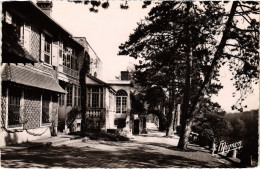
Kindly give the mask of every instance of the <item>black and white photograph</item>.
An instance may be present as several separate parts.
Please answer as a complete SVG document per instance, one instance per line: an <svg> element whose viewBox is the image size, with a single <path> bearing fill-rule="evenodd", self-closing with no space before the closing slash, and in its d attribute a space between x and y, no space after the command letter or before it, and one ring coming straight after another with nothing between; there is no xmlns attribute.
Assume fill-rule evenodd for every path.
<svg viewBox="0 0 260 169"><path fill-rule="evenodd" d="M117 0L86 1L62 0L44 1L36 0L16 1L7 0L0 2L2 15L1 30L1 103L0 134L1 168L247 168L258 167L259 151L259 48L259 27L260 7L258 1L157 1Z"/></svg>

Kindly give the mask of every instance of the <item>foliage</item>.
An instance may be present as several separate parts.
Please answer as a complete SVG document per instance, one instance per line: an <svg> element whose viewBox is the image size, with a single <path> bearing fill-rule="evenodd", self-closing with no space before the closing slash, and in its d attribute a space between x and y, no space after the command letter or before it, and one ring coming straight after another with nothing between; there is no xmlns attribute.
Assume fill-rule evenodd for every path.
<svg viewBox="0 0 260 169"><path fill-rule="evenodd" d="M90 12L92 12L97 13L100 7L100 6L104 9L110 8L109 7L110 4L108 0L106 1L88 1L82 0L76 1L70 0L68 1L73 2L79 4L83 3L85 5L90 5L90 9L89 7ZM121 9L126 10L130 7L129 6L127 2L128 1L124 1L124 3L121 3L120 6ZM143 1L142 9L143 8L147 8L151 3L151 1Z"/></svg>
<svg viewBox="0 0 260 169"><path fill-rule="evenodd" d="M251 161L250 157L251 157L256 160L258 159L258 141L259 137L258 124L259 115L258 114L258 110L252 110L250 111L243 112L238 113L226 114L226 117L231 124L233 129L224 139L232 143L232 142L242 140L243 144L242 157L241 162L245 164L245 165L249 165L250 161Z"/></svg>
<svg viewBox="0 0 260 169"><path fill-rule="evenodd" d="M187 144L187 139L191 122L194 117L199 110L201 101L205 97L218 92L222 85L218 83L219 69L228 62L231 71L233 71L235 82L235 86L243 93L249 90L252 81L257 82L258 76L257 66L258 64L258 21L251 18L251 15L259 13L259 9L254 2L249 3L237 2L233 2L231 10L226 12L225 7L226 2L162 2L151 10L144 23L140 23L134 33L130 35L129 40L120 46L120 50L119 54L130 55L128 56L140 59L140 65L136 66L136 72L135 76L137 80L143 86L159 86L165 89L171 97L171 103L175 103L178 100L182 100L182 133L179 146L186 148ZM239 27L241 19L247 22L246 29ZM233 108L241 109L241 104ZM176 83L179 87L176 91Z"/></svg>
<svg viewBox="0 0 260 169"><path fill-rule="evenodd" d="M78 116L81 115L81 112L79 108L78 107L74 107L71 109L72 110L67 113L67 117L66 122L68 127L70 127Z"/></svg>
<svg viewBox="0 0 260 169"><path fill-rule="evenodd" d="M212 36L211 31L213 26L209 27L208 25L213 25L216 21L208 20L208 15L212 15L210 13L206 15L197 15L195 8L193 12L184 10L189 3L169 2L162 2L161 4L153 8L146 19L145 23L140 23L134 34L131 34L128 41L121 45L119 54L126 54L140 60L140 64L135 66L134 80L140 85L145 88L150 88L155 87L162 88L166 93L167 100L169 101L169 106L168 119L171 119L172 113L176 106L176 103L180 103L184 98L188 98L185 102L193 101L193 97L203 82L203 78L208 70L208 64L211 60L212 50L217 41ZM197 71L192 71L191 75L184 71L188 69L187 62L187 54L188 48L192 48L192 68ZM214 83L208 88L207 93L216 93L221 87L218 83ZM192 78L192 85L187 89L186 83L187 75ZM185 93L184 91L191 91L191 97L189 96L184 97ZM218 22L221 18L221 15L214 16ZM194 20L192 24L187 29L187 23L191 23L192 20ZM217 72L213 78L217 82ZM190 32L191 36L187 36L187 32ZM202 31L201 27L205 27ZM170 122L173 120L167 120Z"/></svg>
<svg viewBox="0 0 260 169"><path fill-rule="evenodd" d="M90 133L86 133L86 135L89 139L93 140L97 140L112 141L129 141L130 139L117 133L110 133L99 131L101 132Z"/></svg>
<svg viewBox="0 0 260 169"><path fill-rule="evenodd" d="M199 114L198 114L194 117L192 130L200 135L200 138L207 139L207 140L211 141L220 142L223 137L224 136L228 134L230 130L233 130L230 128L230 124L225 118L225 113L220 107L217 103L214 103L207 99L204 99L204 104L200 107L202 107Z"/></svg>
<svg viewBox="0 0 260 169"><path fill-rule="evenodd" d="M135 93L131 93L130 95L131 99L131 111L136 114L136 113L142 115L140 114L144 114L146 110L145 111L144 104L142 102L140 96L141 98L141 94L140 93L135 95L133 94Z"/></svg>

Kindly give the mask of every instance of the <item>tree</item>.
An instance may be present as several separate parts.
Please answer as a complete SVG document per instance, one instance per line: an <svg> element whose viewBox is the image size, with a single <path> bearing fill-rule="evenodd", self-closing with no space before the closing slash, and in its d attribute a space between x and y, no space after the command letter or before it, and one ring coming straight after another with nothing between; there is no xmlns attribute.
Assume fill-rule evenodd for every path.
<svg viewBox="0 0 260 169"><path fill-rule="evenodd" d="M120 46L120 54L125 54L137 58L141 58L140 65L136 66L136 70L135 74L136 82L144 86L159 86L163 88L167 91L169 103L168 124L168 132L172 123L173 113L176 106L176 102L179 103L184 99L184 102L189 104L191 91L197 91L196 86L199 86L202 81L201 73L203 75L207 70L207 63L209 59L208 55L212 53L207 48L201 44L205 43L205 41L214 42L213 37L209 34L201 36L197 36L200 30L199 25L206 24L205 22L207 18L201 19L197 19L197 27L187 27L188 23L193 19L189 12L190 8L184 12L177 7L185 8L188 3L170 2L163 2L162 4L152 9L149 14L149 18L146 18L148 24L141 23L126 43ZM191 47L195 49L197 45L197 49L193 51L193 63L191 61L190 57ZM191 66L199 71L193 72L191 77ZM190 85L190 79L193 79L193 85ZM192 33L193 36L187 36L187 33ZM182 109L189 106L182 105ZM190 38L195 39L191 43ZM189 73L188 73L183 70L189 70ZM207 30L203 30L210 32L208 27ZM203 58L202 55L208 56ZM199 17L198 13L195 17ZM189 86L185 85L189 82ZM182 117L183 120L186 117Z"/></svg>
<svg viewBox="0 0 260 169"><path fill-rule="evenodd" d="M199 92L196 94L195 99L188 114L192 115L197 113L196 107L204 93L207 87L210 83L211 78L215 75L217 70L219 70L221 64L226 63L222 60L234 58L236 60L230 60L230 69L235 71L236 73L235 77L236 81L235 85L238 90L246 90L250 89L251 81L254 80L255 82L258 77L257 64L258 66L258 53L257 49L258 43L258 36L254 36L259 33L256 24L256 20L251 20L248 27L249 30L243 30L238 28L236 20L235 15L239 15L245 18L244 14L249 17L249 13L259 13L259 8L255 7L256 3L248 3L252 6L247 6L240 2L233 2L230 12L229 11L227 22L223 24L225 26L222 37L220 42L217 46L216 51L213 56L213 59L209 68L209 70L205 77L204 81L200 88ZM180 138L178 146L182 148L187 147L187 142L186 138L189 131L185 131ZM237 42L234 46L233 51L235 51L239 54L227 54L225 48L229 45L233 45L226 42L233 40ZM250 9L245 12L242 7L246 7ZM238 11L238 7L242 8L242 12ZM242 70L241 70L240 66L242 66ZM238 63L242 62L241 65ZM255 35L252 33L254 31Z"/></svg>
<svg viewBox="0 0 260 169"><path fill-rule="evenodd" d="M193 123L192 130L197 133L202 137L203 133L208 133L207 138L209 138L208 141L215 142L220 142L223 138L223 136L225 136L231 132L232 132L232 128L230 123L229 122L225 117L226 112L222 110L220 105L218 103L214 103L209 100L211 99L203 99L201 102L200 109L199 111L194 118ZM206 131L210 131L211 132L206 132Z"/></svg>
<svg viewBox="0 0 260 169"><path fill-rule="evenodd" d="M179 51L177 55L185 58L185 66L182 73L186 77L183 84L185 85L184 95L179 97L174 96L175 86L175 78L183 82L182 78L178 79L174 70L170 76L163 76L171 79L171 87L166 88L168 96L171 96L173 105L174 105L177 98L181 98L182 102L182 125L180 141L178 146L181 148L187 148L188 141L187 139L189 134L192 121L200 106L200 100L207 95L208 91L212 82L218 75L218 71L222 65L229 65L231 71L233 71L235 83L234 85L241 94L238 104L233 106L234 109L243 110L241 103L251 89L251 83L257 83L258 76L258 62L259 58L258 54L259 22L251 16L259 14L258 2L232 2L231 9L225 12L225 2L161 2L151 10L157 11L157 15L151 11L150 19L152 27L150 32L144 32L150 29L144 26L139 26L134 34L130 38L129 43L121 46L121 53L130 53L130 56L137 57L136 52L131 52L122 49L130 47L139 40L136 39L142 39L150 33L164 33L163 38L170 40L161 47L157 48L157 52L149 55L150 50L156 51L156 45L160 42L159 38L155 46L150 44L146 45L146 49L142 48L141 42L146 43L150 40L143 41L139 41L139 46L135 46L135 50L147 56L158 56L162 51L172 55L177 48ZM194 71L194 54L197 52L202 56L205 63L202 70L205 71L197 81L189 78L200 71ZM93 12L98 12L94 7L99 7L101 2L91 1L93 9L89 9ZM128 8L127 1L121 5L122 10ZM241 22L241 17L243 22L247 23L245 28L239 26ZM177 39L171 40L165 38L167 34ZM216 38L218 33L221 39L214 42L214 37ZM144 8L152 2L144 2ZM107 8L109 3L100 5ZM206 54L201 49L197 51L196 50L204 47ZM184 11L186 17L180 13ZM193 82L200 82L197 86ZM174 41L175 49L171 44ZM180 70L179 66L173 69ZM83 3L89 4L88 0ZM158 65L162 67L162 62ZM147 63L147 67L152 66ZM194 32L196 36L193 38ZM196 91L191 89L196 88ZM208 36L211 34L213 37Z"/></svg>
<svg viewBox="0 0 260 169"><path fill-rule="evenodd" d="M159 130L161 131L165 130L165 118L164 111L166 99L165 97L165 93L161 88L155 87L150 88L146 89L142 88L136 84L134 82L134 92L131 93L131 111L136 114L137 113L139 114L139 118L140 117L144 114L148 115L148 113L157 115L159 119Z"/></svg>
<svg viewBox="0 0 260 169"><path fill-rule="evenodd" d="M258 77L257 64L258 66L258 22L250 17L249 13L254 14L259 12L256 3L250 2L243 3L241 2L233 2L230 11L226 12L222 2L163 2L153 8L146 19L148 24L140 24L133 35L131 34L128 41L120 46L120 54L125 54L137 58L143 59L146 62L136 67L140 77L144 77L140 82L144 85L160 85L168 90L169 95L174 94L175 78L185 86L179 88L183 93L178 97L174 97L173 102L181 98L182 104L181 132L178 147L185 149L187 148L190 129L193 119L199 109L201 99L210 94L212 87L216 87L212 90L215 92L219 89L218 85L213 83L217 81L218 73L221 66L228 62L231 70L235 73L236 86L238 90L248 90L252 81L256 81ZM237 15L241 16L246 20L251 19L247 29L238 28ZM233 45L232 51L237 53L227 53L227 47ZM217 36L221 36L220 41L215 40ZM184 66L180 66L183 61L185 57ZM229 44L232 39L235 43ZM242 9L238 11L238 7ZM147 83L143 81L147 79ZM166 62L166 67L163 66ZM249 10L242 10L246 8Z"/></svg>
<svg viewBox="0 0 260 169"><path fill-rule="evenodd" d="M162 88L158 87L150 87L152 88L148 88L145 92L144 90L145 94L143 101L144 100L147 105L148 103L148 113L156 115L159 119L159 130L162 131L166 129L169 129L169 126L167 126L166 117L164 113L165 107L166 101L167 103L165 93Z"/></svg>
<svg viewBox="0 0 260 169"><path fill-rule="evenodd" d="M86 113L87 109L86 105L87 101L86 92L87 92L86 87L86 76L88 72L89 74L90 58L90 57L88 53L86 52L84 52L84 55L82 61L82 66L80 70L80 75L79 73L80 78L79 78L81 89L81 111L80 109L81 115L81 135L84 136L85 136L86 132Z"/></svg>

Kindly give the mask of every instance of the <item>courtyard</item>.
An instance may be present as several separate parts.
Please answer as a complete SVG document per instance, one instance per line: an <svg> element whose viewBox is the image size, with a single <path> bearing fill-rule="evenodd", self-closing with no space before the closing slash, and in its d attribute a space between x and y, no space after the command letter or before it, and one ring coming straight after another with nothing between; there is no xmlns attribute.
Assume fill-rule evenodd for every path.
<svg viewBox="0 0 260 169"><path fill-rule="evenodd" d="M56 137L35 142L3 147L1 150L1 167L8 168L46 168L55 167L78 168L171 168L176 167L180 168L189 167L202 168L231 167L235 167L234 164L224 159L217 157L212 157L210 150L194 145L190 145L188 151L182 151L176 148L178 141L178 136L168 137L164 137L165 133L150 129L147 134L134 136L130 141L122 142L116 142L97 140L89 140L86 138L78 138L62 141L58 141L59 137ZM51 140L54 144L44 144Z"/></svg>

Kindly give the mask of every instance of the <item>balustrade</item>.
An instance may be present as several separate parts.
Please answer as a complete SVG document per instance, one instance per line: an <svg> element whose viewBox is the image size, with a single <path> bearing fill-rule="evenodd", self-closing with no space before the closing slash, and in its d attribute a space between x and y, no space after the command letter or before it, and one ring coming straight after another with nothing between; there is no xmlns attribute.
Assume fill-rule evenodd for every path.
<svg viewBox="0 0 260 169"><path fill-rule="evenodd" d="M71 69L63 65L61 66L60 66L62 70L60 71L70 76L77 78L79 77L79 75L78 71Z"/></svg>

